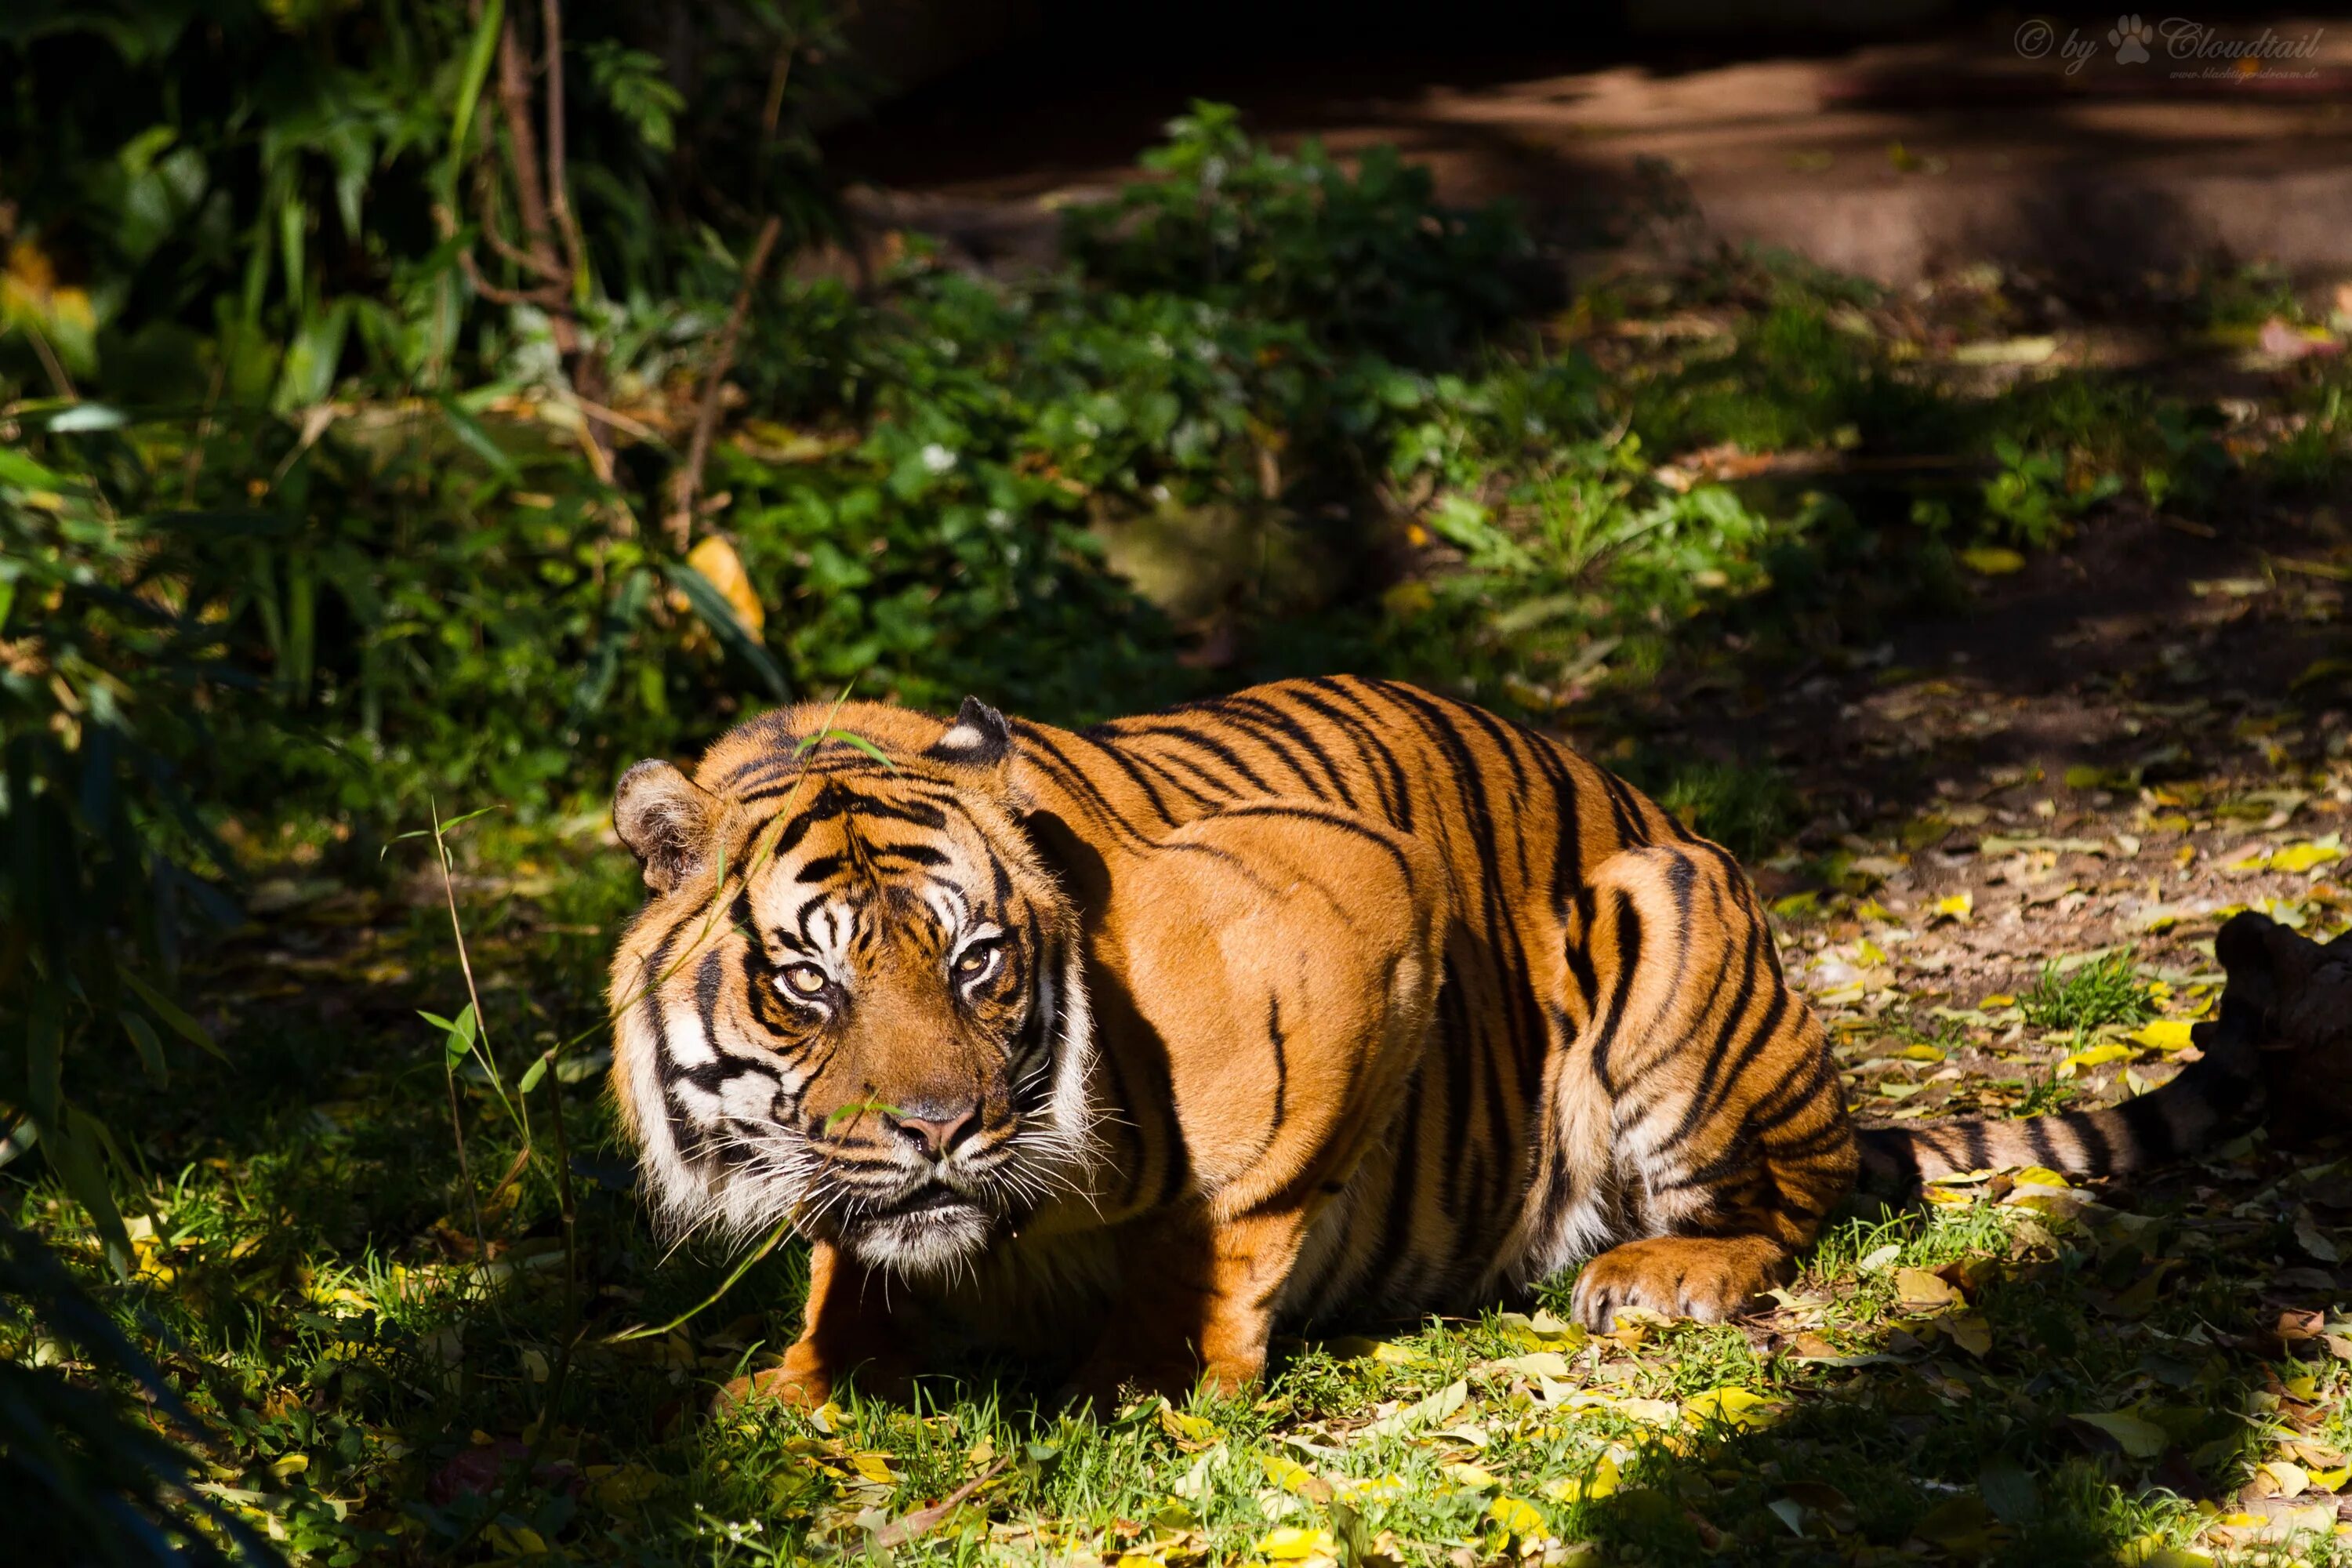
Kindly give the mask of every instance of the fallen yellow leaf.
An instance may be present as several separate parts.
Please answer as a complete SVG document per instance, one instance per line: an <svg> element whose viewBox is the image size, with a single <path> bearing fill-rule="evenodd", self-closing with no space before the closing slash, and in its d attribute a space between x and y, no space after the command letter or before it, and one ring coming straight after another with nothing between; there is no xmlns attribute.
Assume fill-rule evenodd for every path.
<svg viewBox="0 0 2352 1568"><path fill-rule="evenodd" d="M1970 1314L1963 1314L1944 1320L1944 1328L1949 1338L1963 1350L1974 1356L1980 1358L1990 1353L1992 1344L1992 1338L1989 1324L1982 1318Z"/></svg>
<svg viewBox="0 0 2352 1568"><path fill-rule="evenodd" d="M2130 1037L2133 1041L2145 1047L2166 1051L2179 1050L2192 1045L2193 1021L2186 1019L2168 1018L2156 1020L2143 1026Z"/></svg>
<svg viewBox="0 0 2352 1568"><path fill-rule="evenodd" d="M1702 1424L1713 1420L1741 1430L1767 1426L1780 1412L1778 1405L1743 1387L1727 1384L1697 1394L1685 1404L1685 1417Z"/></svg>
<svg viewBox="0 0 2352 1568"><path fill-rule="evenodd" d="M2070 1054L2054 1069L2054 1076L2060 1079L2071 1079L2080 1069L2098 1067L2116 1060L2128 1058L2134 1054L2130 1046L2109 1042Z"/></svg>
<svg viewBox="0 0 2352 1568"><path fill-rule="evenodd" d="M1549 1533L1548 1522L1538 1510L1525 1500L1504 1495L1495 1499L1488 1506L1486 1516L1513 1539L1527 1540L1540 1537Z"/></svg>
<svg viewBox="0 0 2352 1568"><path fill-rule="evenodd" d="M1318 1557L1337 1557L1338 1546L1336 1539L1328 1530L1285 1526L1271 1531L1256 1543L1255 1550L1259 1555L1278 1562L1302 1562Z"/></svg>
<svg viewBox="0 0 2352 1568"><path fill-rule="evenodd" d="M1603 1455L1589 1476L1584 1478L1558 1478L1546 1483L1541 1489L1544 1496L1553 1500L1571 1503L1599 1500L1612 1495L1617 1491L1622 1478L1619 1468L1613 1457Z"/></svg>
<svg viewBox="0 0 2352 1568"><path fill-rule="evenodd" d="M1297 1494L1303 1494L1315 1489L1318 1482L1314 1473L1302 1465L1278 1454L1265 1453L1259 1456L1269 1482L1283 1489Z"/></svg>
<svg viewBox="0 0 2352 1568"><path fill-rule="evenodd" d="M2326 839L2290 845L2273 852L2268 858L2268 869L2298 874L2343 858L2344 851L2335 835Z"/></svg>
<svg viewBox="0 0 2352 1568"><path fill-rule="evenodd" d="M2302 1468L2288 1460L2272 1460L2259 1467L2277 1488L2276 1496L2290 1499L2299 1496L2311 1486L2311 1478Z"/></svg>
<svg viewBox="0 0 2352 1568"><path fill-rule="evenodd" d="M1959 552L1959 559L1971 570L1982 575L2000 575L2017 573L2025 566L2025 558L2017 551L1997 546L1979 546Z"/></svg>
<svg viewBox="0 0 2352 1568"><path fill-rule="evenodd" d="M1960 1304L1965 1300L1959 1290L1931 1271L1916 1268L1903 1268L1895 1270L1895 1280L1900 1303L1907 1309L1939 1308Z"/></svg>
<svg viewBox="0 0 2352 1568"><path fill-rule="evenodd" d="M642 1464L631 1463L611 1467L590 1467L588 1491L592 1500L609 1511L619 1511L645 1501L659 1489L663 1480L660 1473Z"/></svg>
<svg viewBox="0 0 2352 1568"><path fill-rule="evenodd" d="M1214 1424L1202 1417L1178 1411L1163 1405L1157 1417L1163 1430L1181 1443L1205 1445L1215 1441L1223 1434Z"/></svg>
<svg viewBox="0 0 2352 1568"><path fill-rule="evenodd" d="M1332 1482L1333 1491L1340 1501L1350 1503L1390 1501L1407 1494L1408 1485L1400 1475L1391 1474L1382 1477L1359 1479L1344 1479Z"/></svg>

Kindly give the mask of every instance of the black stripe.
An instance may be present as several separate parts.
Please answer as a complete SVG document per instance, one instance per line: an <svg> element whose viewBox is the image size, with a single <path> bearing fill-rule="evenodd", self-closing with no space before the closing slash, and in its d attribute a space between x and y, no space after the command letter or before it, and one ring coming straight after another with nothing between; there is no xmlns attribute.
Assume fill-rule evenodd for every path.
<svg viewBox="0 0 2352 1568"><path fill-rule="evenodd" d="M1268 993L1266 1027L1273 1052L1276 1076L1276 1082L1271 1118L1272 1128L1278 1133L1285 1122L1287 1074L1286 1038L1281 1024L1279 1000L1277 995Z"/></svg>
<svg viewBox="0 0 2352 1568"><path fill-rule="evenodd" d="M1222 741L1188 724L1162 722L1139 724L1133 732L1137 735L1166 740L1189 745L1212 755L1248 781L1251 787L1260 794L1270 795L1277 793L1235 752ZM1231 793L1230 784L1215 780L1220 788Z"/></svg>

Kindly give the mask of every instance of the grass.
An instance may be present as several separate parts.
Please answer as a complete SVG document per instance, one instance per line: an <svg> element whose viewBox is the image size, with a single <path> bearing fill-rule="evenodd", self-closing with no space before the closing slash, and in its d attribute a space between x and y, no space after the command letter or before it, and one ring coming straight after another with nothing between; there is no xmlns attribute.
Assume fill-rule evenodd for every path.
<svg viewBox="0 0 2352 1568"><path fill-rule="evenodd" d="M2108 1025L2141 1025L2156 1016L2157 1007L2128 954L2117 952L2064 972L2055 960L2043 967L2032 991L2021 999L2027 1022L2043 1029L2070 1030L2081 1035Z"/></svg>

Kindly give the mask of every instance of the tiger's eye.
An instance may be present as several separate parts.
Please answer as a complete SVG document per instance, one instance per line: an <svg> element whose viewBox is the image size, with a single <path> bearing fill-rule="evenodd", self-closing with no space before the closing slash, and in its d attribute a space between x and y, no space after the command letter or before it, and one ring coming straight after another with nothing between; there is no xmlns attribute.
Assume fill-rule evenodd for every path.
<svg viewBox="0 0 2352 1568"><path fill-rule="evenodd" d="M814 996L824 991L829 981L824 972L816 965L803 963L794 965L783 971L782 977L786 984L796 994L805 996Z"/></svg>
<svg viewBox="0 0 2352 1568"><path fill-rule="evenodd" d="M968 949L958 960L955 967L959 974L965 977L977 976L992 967L995 960L995 946L992 943L979 943Z"/></svg>

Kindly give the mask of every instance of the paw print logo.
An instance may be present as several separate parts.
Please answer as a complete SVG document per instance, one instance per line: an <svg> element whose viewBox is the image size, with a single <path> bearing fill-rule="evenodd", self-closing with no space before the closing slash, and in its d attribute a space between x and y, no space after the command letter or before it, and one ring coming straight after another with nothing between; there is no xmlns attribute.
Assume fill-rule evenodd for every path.
<svg viewBox="0 0 2352 1568"><path fill-rule="evenodd" d="M2137 14L2120 16L2116 25L2108 34L2108 42L2116 49L2116 61L2122 66L2146 63L2150 58L2147 45L2153 36L2153 29L2146 25Z"/></svg>

